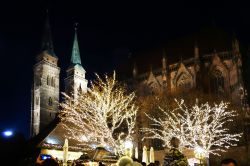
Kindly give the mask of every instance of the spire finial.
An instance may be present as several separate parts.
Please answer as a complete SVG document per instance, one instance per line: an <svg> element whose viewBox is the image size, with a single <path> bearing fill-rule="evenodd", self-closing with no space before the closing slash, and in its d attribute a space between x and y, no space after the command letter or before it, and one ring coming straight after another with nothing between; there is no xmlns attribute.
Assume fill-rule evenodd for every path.
<svg viewBox="0 0 250 166"><path fill-rule="evenodd" d="M198 43L196 39L194 42L195 47L198 47Z"/></svg>
<svg viewBox="0 0 250 166"><path fill-rule="evenodd" d="M78 25L79 23L76 22L74 25L75 32L76 30L77 32Z"/></svg>
<svg viewBox="0 0 250 166"><path fill-rule="evenodd" d="M149 68L150 66L150 73L153 73L152 64L150 64Z"/></svg>
<svg viewBox="0 0 250 166"><path fill-rule="evenodd" d="M162 51L163 51L163 58L166 58L166 52L164 47Z"/></svg>
<svg viewBox="0 0 250 166"><path fill-rule="evenodd" d="M198 45L197 40L195 40L194 45L194 55L195 59L198 59L199 57L199 49Z"/></svg>
<svg viewBox="0 0 250 166"><path fill-rule="evenodd" d="M166 60L167 62L165 50L163 47L163 51L162 62L162 69L165 70L166 70L166 62L167 64Z"/></svg>

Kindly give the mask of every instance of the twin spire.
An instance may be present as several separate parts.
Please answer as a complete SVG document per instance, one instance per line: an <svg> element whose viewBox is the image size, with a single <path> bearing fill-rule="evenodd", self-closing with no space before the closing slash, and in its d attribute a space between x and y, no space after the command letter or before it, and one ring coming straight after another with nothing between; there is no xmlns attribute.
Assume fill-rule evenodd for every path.
<svg viewBox="0 0 250 166"><path fill-rule="evenodd" d="M54 52L53 44L52 40L51 29L49 19L48 9L45 23L43 35L42 40L41 49L42 53L44 51L52 56L56 57L55 53ZM79 48L77 34L77 22L75 25L75 30L73 46L72 51L70 63L70 66L80 65L81 67L81 61Z"/></svg>
<svg viewBox="0 0 250 166"><path fill-rule="evenodd" d="M53 56L56 56L54 52L53 44L52 39L51 30L49 20L48 9L47 12L45 13L47 13L44 29L42 40L41 49L42 52L45 51L49 54Z"/></svg>
<svg viewBox="0 0 250 166"><path fill-rule="evenodd" d="M75 66L76 65L80 65L81 67L81 61L79 48L77 34L77 29L75 26L75 32L73 46L71 57L71 62L70 60L71 65Z"/></svg>

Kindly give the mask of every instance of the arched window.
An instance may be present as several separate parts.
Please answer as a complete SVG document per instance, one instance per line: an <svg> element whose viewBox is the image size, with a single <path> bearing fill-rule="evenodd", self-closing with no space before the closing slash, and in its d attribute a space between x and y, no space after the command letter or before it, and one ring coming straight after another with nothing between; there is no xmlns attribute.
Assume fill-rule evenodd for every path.
<svg viewBox="0 0 250 166"><path fill-rule="evenodd" d="M40 86L41 84L41 79L37 77L35 79L36 86Z"/></svg>
<svg viewBox="0 0 250 166"><path fill-rule="evenodd" d="M82 93L82 88L80 83L78 90L78 93Z"/></svg>
<svg viewBox="0 0 250 166"><path fill-rule="evenodd" d="M51 80L51 86L54 87L54 77L52 77Z"/></svg>
<svg viewBox="0 0 250 166"><path fill-rule="evenodd" d="M55 78L53 78L53 87L55 87Z"/></svg>
<svg viewBox="0 0 250 166"><path fill-rule="evenodd" d="M48 105L51 106L53 105L53 102L51 97L49 97Z"/></svg>
<svg viewBox="0 0 250 166"><path fill-rule="evenodd" d="M48 74L47 79L47 85L50 85L50 76Z"/></svg>
<svg viewBox="0 0 250 166"><path fill-rule="evenodd" d="M177 79L176 85L179 90L187 90L191 88L192 86L189 76L185 73L182 73L182 75L181 73Z"/></svg>
<svg viewBox="0 0 250 166"><path fill-rule="evenodd" d="M39 97L36 97L35 101L36 105L39 105Z"/></svg>
<svg viewBox="0 0 250 166"><path fill-rule="evenodd" d="M210 88L211 92L217 95L225 93L224 92L224 78L221 71L219 70L214 70L211 75L210 80Z"/></svg>

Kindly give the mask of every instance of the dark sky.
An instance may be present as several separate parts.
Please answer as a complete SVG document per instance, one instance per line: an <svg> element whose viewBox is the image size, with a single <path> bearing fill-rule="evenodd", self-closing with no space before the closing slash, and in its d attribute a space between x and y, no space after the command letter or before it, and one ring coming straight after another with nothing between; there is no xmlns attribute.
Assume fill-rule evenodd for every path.
<svg viewBox="0 0 250 166"><path fill-rule="evenodd" d="M40 49L42 34L46 13L46 8L49 8L49 12L54 46L56 54L59 58L59 65L61 68L61 80L65 75L65 70L69 63L74 33L73 26L75 22L79 22L78 31L78 36L83 66L87 72L87 78L92 78L93 72L104 73L109 72L116 68L118 65L128 58L128 53L143 50L180 37L191 34L203 28L214 24L228 31L234 31L242 43L248 44L250 40L250 15L249 8L232 5L218 4L208 7L194 5L187 7L169 3L163 4L130 3L126 1L122 3L107 3L107 1L89 3L82 3L71 1L67 3L59 1L48 2L36 0L33 2L18 2L12 1L7 4L1 3L0 24L0 55L1 59L0 63L1 79L0 90L1 94L0 105L0 129L10 128L23 133L27 138L29 130L30 103L32 76L32 67L35 62L35 58Z"/></svg>

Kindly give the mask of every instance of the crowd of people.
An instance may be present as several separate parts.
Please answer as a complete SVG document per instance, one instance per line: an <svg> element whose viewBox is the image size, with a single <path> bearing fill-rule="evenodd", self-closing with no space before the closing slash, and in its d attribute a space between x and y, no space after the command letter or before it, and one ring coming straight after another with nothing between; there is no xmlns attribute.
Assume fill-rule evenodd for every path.
<svg viewBox="0 0 250 166"><path fill-rule="evenodd" d="M117 163L110 164L104 163L100 161L98 164L98 166L104 166L109 165L114 166L159 166L161 165L159 161L156 160L154 163L149 163L148 165L144 162L141 162L137 159L133 159L127 156L124 156L120 158ZM36 161L36 166L59 166L63 165L62 162L61 162L54 158L50 158L45 160L41 160L41 159L39 156ZM170 160L173 162L165 162L164 161L163 166L189 166L187 162L183 161L185 160L185 157L183 155L179 155L182 157L178 158L175 158L175 160ZM223 159L220 164L220 166L237 166L237 162L233 159L227 158L229 159ZM68 166L86 166L81 162L74 161L70 163L68 163ZM200 166L199 164L195 166ZM177 161L181 161L182 162L177 162Z"/></svg>
<svg viewBox="0 0 250 166"><path fill-rule="evenodd" d="M92 166L96 165L101 166L109 166L107 165L116 166L165 166L189 166L186 158L181 152L174 148L169 151L169 153L166 153L163 163L158 162L157 159L154 163L150 163L148 164L144 162L140 162L140 160L126 156L121 157L116 163L108 163L103 161L95 164L92 164ZM42 160L40 156L39 154L35 162L26 162L21 165L23 165L28 166L26 165L37 166L62 166L63 162L62 161L52 157L44 160ZM85 161L85 165L82 160L76 160L72 161L68 161L67 166L90 166L89 162ZM229 158L227 159L223 159L220 164L220 166L237 166L237 162L233 159ZM196 165L193 166L202 166L198 164Z"/></svg>
<svg viewBox="0 0 250 166"><path fill-rule="evenodd" d="M164 166L189 166L188 161L184 154L183 154L178 150L179 144L179 140L174 138L173 138L170 143L171 143L172 147L166 154L164 158L164 162L161 164ZM159 161L157 161L148 164L144 162L141 162L137 159L133 158L133 159L127 156L122 156L117 162L112 164L110 162L109 164L100 162L99 163L98 165L101 166L109 165L114 166L159 166L161 165ZM38 157L36 163L37 166L58 166L63 164L59 162L58 161L58 160L53 158L45 159L47 160L42 160L41 157ZM237 166L237 164L235 160L231 159L223 159L221 162L220 166ZM81 162L74 161L69 164L71 166L83 166L85 165ZM203 164L198 164L194 166L203 166Z"/></svg>

